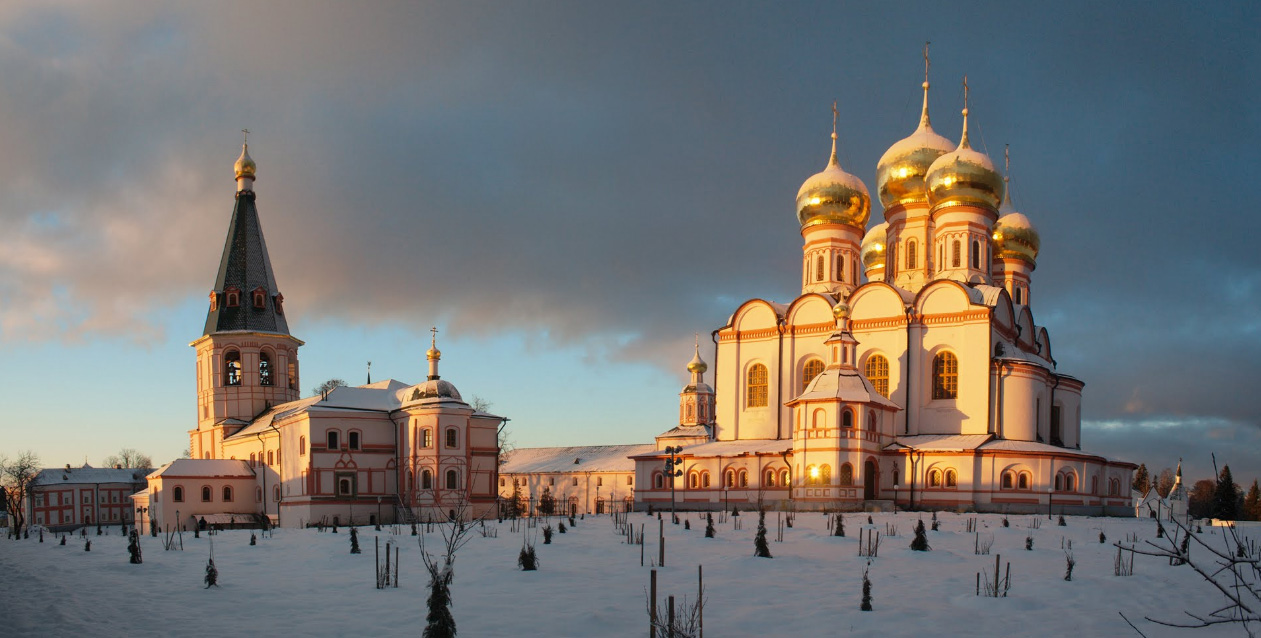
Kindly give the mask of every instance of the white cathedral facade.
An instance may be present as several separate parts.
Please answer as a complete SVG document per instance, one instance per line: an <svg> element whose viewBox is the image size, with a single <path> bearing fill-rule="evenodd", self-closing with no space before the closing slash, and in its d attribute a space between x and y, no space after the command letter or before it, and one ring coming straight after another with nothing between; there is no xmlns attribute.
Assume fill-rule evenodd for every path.
<svg viewBox="0 0 1261 638"><path fill-rule="evenodd" d="M703 382L709 367L697 354L687 366L693 378L680 395L679 425L657 436L655 446L633 455L624 466L636 508L675 506L688 509L772 507L850 509L912 508L1133 515L1129 485L1135 465L1083 452L1080 438L1083 382L1058 369L1047 330L1034 321L1031 281L1041 243L1031 220L1012 209L1005 180L988 156L970 147L965 105L962 136L957 145L931 129L926 80L922 116L914 133L890 147L877 164L877 188L885 219L869 228L871 201L865 184L837 163L835 131L826 169L806 179L795 199L802 244L800 293L785 303L754 298L742 304L714 334L714 387ZM508 460L499 489L504 497L516 481L534 498L550 485L578 485L565 476L563 458L576 455L573 448L560 448L549 474L534 474ZM535 448L528 452L536 468L548 450Z"/></svg>

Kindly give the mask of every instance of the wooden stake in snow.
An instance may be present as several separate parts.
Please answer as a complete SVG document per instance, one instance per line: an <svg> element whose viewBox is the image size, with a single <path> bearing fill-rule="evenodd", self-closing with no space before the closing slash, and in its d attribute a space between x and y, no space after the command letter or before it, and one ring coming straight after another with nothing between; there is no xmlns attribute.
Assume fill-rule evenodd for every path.
<svg viewBox="0 0 1261 638"><path fill-rule="evenodd" d="M656 623L657 611L656 603L657 599L657 569L652 569L650 575L650 595L649 599L650 619L650 627L649 638L656 638L656 632L655 627Z"/></svg>

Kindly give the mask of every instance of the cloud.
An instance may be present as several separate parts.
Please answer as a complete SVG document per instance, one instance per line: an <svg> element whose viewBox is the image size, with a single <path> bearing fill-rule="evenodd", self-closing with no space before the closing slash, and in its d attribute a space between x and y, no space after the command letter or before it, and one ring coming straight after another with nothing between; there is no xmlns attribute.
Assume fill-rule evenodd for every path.
<svg viewBox="0 0 1261 638"><path fill-rule="evenodd" d="M1213 460L1215 455L1218 468L1229 464L1237 481L1243 484L1259 478L1258 470L1261 466L1261 423L1254 419L1250 421L1232 421L1214 417L1176 417L1164 415L1149 418L1083 422L1083 449L1112 458L1145 464L1154 475L1165 467L1173 468L1182 459L1185 483L1191 486L1196 480L1214 477Z"/></svg>
<svg viewBox="0 0 1261 638"><path fill-rule="evenodd" d="M1261 45L1232 25L1256 22L1255 6L1177 7L1141 15L1107 6L937 8L684 5L372 5L243 2L119 8L75 3L10 6L0 11L0 70L11 89L0 95L0 332L2 340L116 338L145 342L162 329L155 312L208 291L230 214L238 130L248 126L259 171L259 205L279 283L297 323L445 324L458 335L518 332L543 342L584 345L593 357L650 361L673 371L688 355L691 333L713 330L746 297L790 300L797 288L799 253L792 198L799 184L826 162L831 100L841 101L841 162L874 189L875 162L886 147L912 131L918 112L921 39L933 39L933 122L947 137L959 134L960 75L970 72L976 140L993 154L1011 140L1015 201L1042 232L1043 252L1033 281L1036 318L1050 328L1060 369L1087 381L1086 412L1101 420L1166 415L1242 422L1257 412L1261 262L1255 249L1256 217L1240 212L1261 152L1258 84L1245 75L1261 61Z"/></svg>

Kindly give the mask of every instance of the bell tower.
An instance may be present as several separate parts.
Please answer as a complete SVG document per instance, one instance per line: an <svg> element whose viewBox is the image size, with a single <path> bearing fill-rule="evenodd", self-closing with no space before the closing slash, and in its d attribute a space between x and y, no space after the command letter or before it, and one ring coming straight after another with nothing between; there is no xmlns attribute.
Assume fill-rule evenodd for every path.
<svg viewBox="0 0 1261 638"><path fill-rule="evenodd" d="M283 298L276 284L255 204L254 184L257 169L245 143L234 167L237 185L236 200L214 286L209 294L209 307L202 336L189 344L196 350L197 428L190 431L190 455L198 459L222 459L222 442L270 407L300 398L298 348L304 343L290 335L283 307Z"/></svg>

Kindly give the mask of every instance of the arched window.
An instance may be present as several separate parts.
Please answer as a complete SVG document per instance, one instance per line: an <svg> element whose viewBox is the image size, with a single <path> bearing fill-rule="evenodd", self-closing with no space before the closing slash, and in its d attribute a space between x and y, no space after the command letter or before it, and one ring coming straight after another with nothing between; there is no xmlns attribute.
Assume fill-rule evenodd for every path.
<svg viewBox="0 0 1261 638"><path fill-rule="evenodd" d="M836 259L837 269L837 281L844 281L844 259Z"/></svg>
<svg viewBox="0 0 1261 638"><path fill-rule="evenodd" d="M448 428L446 431L446 440L445 444L447 448L456 448L458 444L458 434L456 428Z"/></svg>
<svg viewBox="0 0 1261 638"><path fill-rule="evenodd" d="M790 486L790 474L788 469L784 469L780 471L779 485L786 487Z"/></svg>
<svg viewBox="0 0 1261 638"><path fill-rule="evenodd" d="M817 258L816 263L816 281L823 281L825 277L825 258L821 253Z"/></svg>
<svg viewBox="0 0 1261 638"><path fill-rule="evenodd" d="M710 474L706 471L701 473L701 483L702 487L706 488L710 487Z"/></svg>
<svg viewBox="0 0 1261 638"><path fill-rule="evenodd" d="M1014 473L1007 471L1002 474L1001 481L1001 489L1013 489L1015 486L1015 477Z"/></svg>
<svg viewBox="0 0 1261 638"><path fill-rule="evenodd" d="M749 368L747 375L746 400L746 407L766 407L768 400L768 375L766 366L762 364L755 364Z"/></svg>
<svg viewBox="0 0 1261 638"><path fill-rule="evenodd" d="M421 485L420 489L425 490L429 490L433 489L433 472L429 469L423 469L421 473Z"/></svg>
<svg viewBox="0 0 1261 638"><path fill-rule="evenodd" d="M281 491L279 485L275 485L273 488L273 502L279 502L281 498Z"/></svg>
<svg viewBox="0 0 1261 638"><path fill-rule="evenodd" d="M699 475L695 472L691 472L688 476L688 485L689 489L697 489L699 486Z"/></svg>
<svg viewBox="0 0 1261 638"><path fill-rule="evenodd" d="M813 379L819 375L824 370L824 364L822 360L818 359L812 359L807 361L803 369L801 390L804 392Z"/></svg>
<svg viewBox="0 0 1261 638"><path fill-rule="evenodd" d="M825 426L826 423L825 412L822 408L813 410L811 421L811 428L817 428Z"/></svg>
<svg viewBox="0 0 1261 638"><path fill-rule="evenodd" d="M184 491L182 486L175 486L173 489L173 502L184 502Z"/></svg>
<svg viewBox="0 0 1261 638"><path fill-rule="evenodd" d="M459 489L459 480L458 471L451 469L446 472L446 489L450 490Z"/></svg>
<svg viewBox="0 0 1261 638"><path fill-rule="evenodd" d="M941 487L941 474L940 470L934 469L929 472L928 479L928 486L935 488Z"/></svg>
<svg viewBox="0 0 1261 638"><path fill-rule="evenodd" d="M1054 489L1057 491L1063 491L1063 479L1064 477L1062 473L1056 475L1054 482Z"/></svg>
<svg viewBox="0 0 1261 638"><path fill-rule="evenodd" d="M973 269L979 269L980 265L981 249L979 241L973 240L972 244L971 259Z"/></svg>
<svg viewBox="0 0 1261 638"><path fill-rule="evenodd" d="M225 379L226 385L235 386L241 384L241 366L240 353L236 350L225 353L224 357L225 365Z"/></svg>
<svg viewBox="0 0 1261 638"><path fill-rule="evenodd" d="M832 485L832 471L830 465L825 464L820 467L820 483L824 485Z"/></svg>
<svg viewBox="0 0 1261 638"><path fill-rule="evenodd" d="M254 453L250 453L249 460L249 466L253 468L254 467L256 467L256 454Z"/></svg>
<svg viewBox="0 0 1261 638"><path fill-rule="evenodd" d="M272 367L270 354L263 350L259 355L259 371L260 385L265 386L270 386L273 384L272 377Z"/></svg>
<svg viewBox="0 0 1261 638"><path fill-rule="evenodd" d="M806 468L806 479L807 485L813 485L817 483L818 479L818 471L815 465L808 465Z"/></svg>
<svg viewBox="0 0 1261 638"><path fill-rule="evenodd" d="M348 477L343 477L338 479L338 495L347 496L353 496L353 488L351 479Z"/></svg>
<svg viewBox="0 0 1261 638"><path fill-rule="evenodd" d="M223 502L232 502L233 498L232 486L224 486L222 490Z"/></svg>
<svg viewBox="0 0 1261 638"><path fill-rule="evenodd" d="M884 356L877 354L873 354L868 359L865 366L865 375L872 385L874 390L883 397L888 398L889 394L889 368L888 361Z"/></svg>
<svg viewBox="0 0 1261 638"><path fill-rule="evenodd" d="M1075 492L1077 488L1076 481L1076 475L1072 471L1064 473L1064 490L1067 492Z"/></svg>
<svg viewBox="0 0 1261 638"><path fill-rule="evenodd" d="M685 420L689 421L693 420L695 412L693 403L686 403L685 416Z"/></svg>
<svg viewBox="0 0 1261 638"><path fill-rule="evenodd" d="M952 241L952 257L951 259L952 267L957 268L961 266L961 243L958 239Z"/></svg>
<svg viewBox="0 0 1261 638"><path fill-rule="evenodd" d="M906 269L915 269L917 266L917 244L915 240L912 239L907 241L906 250Z"/></svg>
<svg viewBox="0 0 1261 638"><path fill-rule="evenodd" d="M953 399L957 397L958 389L958 362L954 354L950 352L940 352L933 360L933 399Z"/></svg>
<svg viewBox="0 0 1261 638"><path fill-rule="evenodd" d="M1098 494L1098 476L1091 476L1091 487L1090 494Z"/></svg>
<svg viewBox="0 0 1261 638"><path fill-rule="evenodd" d="M1023 304L1022 297L1022 292L1021 287L1015 285L1014 290L1014 300L1015 304Z"/></svg>
<svg viewBox="0 0 1261 638"><path fill-rule="evenodd" d="M409 492L414 489L414 475L412 470L408 469L406 476L406 488ZM500 487L504 486L505 482L504 478L500 478Z"/></svg>
<svg viewBox="0 0 1261 638"><path fill-rule="evenodd" d="M330 450L340 450L339 431L335 430L329 430L326 435L327 441L327 448Z"/></svg>
<svg viewBox="0 0 1261 638"><path fill-rule="evenodd" d="M878 425L877 418L875 410L869 410L868 415L868 429L873 432L878 429Z"/></svg>
<svg viewBox="0 0 1261 638"><path fill-rule="evenodd" d="M291 359L287 367L288 387L292 390L297 390L298 388L297 363ZM291 352L290 357L294 356Z"/></svg>
<svg viewBox="0 0 1261 638"><path fill-rule="evenodd" d="M854 415L852 409L842 409L842 426L845 428L853 428L854 424Z"/></svg>
<svg viewBox="0 0 1261 638"><path fill-rule="evenodd" d="M957 487L958 480L956 471L953 469L947 469L945 473L945 487L950 488Z"/></svg>
<svg viewBox="0 0 1261 638"><path fill-rule="evenodd" d="M1026 490L1031 489L1031 478L1030 474L1026 473L1020 473L1018 480L1018 488L1022 490Z"/></svg>
<svg viewBox="0 0 1261 638"><path fill-rule="evenodd" d="M211 487L207 486L203 486L201 492L202 490L202 502L212 502L212 491Z"/></svg>
<svg viewBox="0 0 1261 638"><path fill-rule="evenodd" d="M738 477L739 481L739 486L743 488L748 486L748 475L746 470L742 469L739 473Z"/></svg>
<svg viewBox="0 0 1261 638"><path fill-rule="evenodd" d="M432 431L428 428L420 429L420 443L419 447L426 449L432 447Z"/></svg>
<svg viewBox="0 0 1261 638"><path fill-rule="evenodd" d="M845 463L841 465L839 477L841 487L842 486L853 486L853 469L850 463Z"/></svg>
<svg viewBox="0 0 1261 638"><path fill-rule="evenodd" d="M725 472L724 481L725 486L729 488L735 488L735 471L730 469Z"/></svg>
<svg viewBox="0 0 1261 638"><path fill-rule="evenodd" d="M348 445L350 450L356 450L356 451L360 449L360 433L356 431L352 431L348 433Z"/></svg>
<svg viewBox="0 0 1261 638"><path fill-rule="evenodd" d="M274 456L274 451L267 451L267 464L270 466L275 464L274 461L275 457Z"/></svg>
<svg viewBox="0 0 1261 638"><path fill-rule="evenodd" d="M300 436L299 447L300 455L306 455L306 440L305 436Z"/></svg>
<svg viewBox="0 0 1261 638"><path fill-rule="evenodd" d="M765 473L763 481L765 487L775 487L775 478L776 472L772 469L768 469Z"/></svg>

